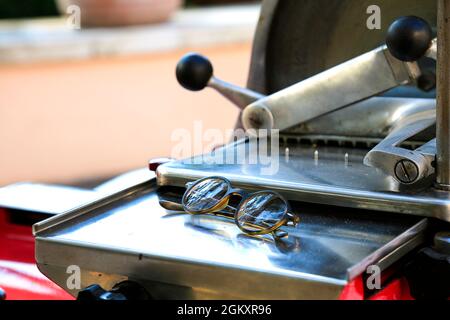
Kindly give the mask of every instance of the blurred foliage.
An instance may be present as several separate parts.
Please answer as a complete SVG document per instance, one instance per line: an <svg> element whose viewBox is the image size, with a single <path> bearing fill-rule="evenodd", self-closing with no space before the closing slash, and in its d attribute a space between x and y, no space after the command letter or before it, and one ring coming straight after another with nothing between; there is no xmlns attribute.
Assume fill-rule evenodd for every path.
<svg viewBox="0 0 450 320"><path fill-rule="evenodd" d="M59 14L54 0L0 0L0 19L25 18L48 16L55 16ZM190 7L192 6L207 5L224 4L241 3L258 2L258 0L185 0L186 6Z"/></svg>
<svg viewBox="0 0 450 320"><path fill-rule="evenodd" d="M58 11L54 0L0 0L0 19L23 18L34 17L49 16L53 16L58 15Z"/></svg>

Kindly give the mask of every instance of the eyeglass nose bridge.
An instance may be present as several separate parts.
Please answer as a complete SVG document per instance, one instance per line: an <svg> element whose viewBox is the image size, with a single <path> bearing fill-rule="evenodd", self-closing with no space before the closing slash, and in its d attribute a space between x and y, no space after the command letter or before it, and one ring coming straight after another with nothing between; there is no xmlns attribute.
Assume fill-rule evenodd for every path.
<svg viewBox="0 0 450 320"><path fill-rule="evenodd" d="M245 198L250 195L250 193L242 189L236 188L231 188L228 193L228 196L239 196L243 198Z"/></svg>

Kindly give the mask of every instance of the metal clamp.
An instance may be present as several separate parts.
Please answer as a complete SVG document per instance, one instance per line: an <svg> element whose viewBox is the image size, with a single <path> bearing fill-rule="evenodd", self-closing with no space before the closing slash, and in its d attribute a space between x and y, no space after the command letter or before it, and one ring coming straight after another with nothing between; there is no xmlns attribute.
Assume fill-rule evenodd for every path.
<svg viewBox="0 0 450 320"><path fill-rule="evenodd" d="M393 132L385 139L367 154L364 160L365 165L377 168L397 179L400 183L408 185L417 183L436 173L433 165L436 155L436 139L432 140L416 150L409 150L401 147L402 143L420 133L434 126L436 122L435 116L421 119L411 123Z"/></svg>

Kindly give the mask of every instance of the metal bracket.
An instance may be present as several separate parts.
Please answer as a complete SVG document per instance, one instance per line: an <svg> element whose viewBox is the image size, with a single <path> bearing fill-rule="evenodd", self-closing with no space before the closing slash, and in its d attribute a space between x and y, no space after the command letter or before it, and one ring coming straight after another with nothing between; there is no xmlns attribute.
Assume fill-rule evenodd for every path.
<svg viewBox="0 0 450 320"><path fill-rule="evenodd" d="M411 123L393 132L385 139L367 154L364 160L365 165L377 168L395 178L402 184L413 184L421 181L434 174L435 172L433 165L436 155L436 138L416 150L410 150L400 147L405 141L426 130L435 125L436 121L435 117L421 119Z"/></svg>

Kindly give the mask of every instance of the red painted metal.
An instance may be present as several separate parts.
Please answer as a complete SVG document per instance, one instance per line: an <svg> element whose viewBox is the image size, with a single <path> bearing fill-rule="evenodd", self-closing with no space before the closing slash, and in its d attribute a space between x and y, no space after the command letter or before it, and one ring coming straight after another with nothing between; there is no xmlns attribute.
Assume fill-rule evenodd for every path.
<svg viewBox="0 0 450 320"><path fill-rule="evenodd" d="M364 285L364 281L362 275L351 282L346 286L341 294L340 300L413 300L415 299L410 295L410 291L409 286L405 278L397 278L391 281L381 290L372 296L370 298L366 299L365 294Z"/></svg>
<svg viewBox="0 0 450 320"><path fill-rule="evenodd" d="M362 276L360 276L349 283L344 289L341 294L339 298L339 300L353 300L351 301L360 300L364 300L364 284Z"/></svg>
<svg viewBox="0 0 450 320"><path fill-rule="evenodd" d="M149 170L153 172L156 172L159 166L170 162L174 160L175 159L167 158L157 158L155 159L151 159L149 162Z"/></svg>
<svg viewBox="0 0 450 320"><path fill-rule="evenodd" d="M0 209L0 286L6 293L7 300L73 300L71 296L43 275L38 269L35 263L34 252L34 238L32 234L31 226L17 225L9 221L9 214L5 209Z"/></svg>
<svg viewBox="0 0 450 320"><path fill-rule="evenodd" d="M414 300L410 293L410 289L407 280L404 278L398 278L393 281L382 290L378 293L370 298L370 300Z"/></svg>

